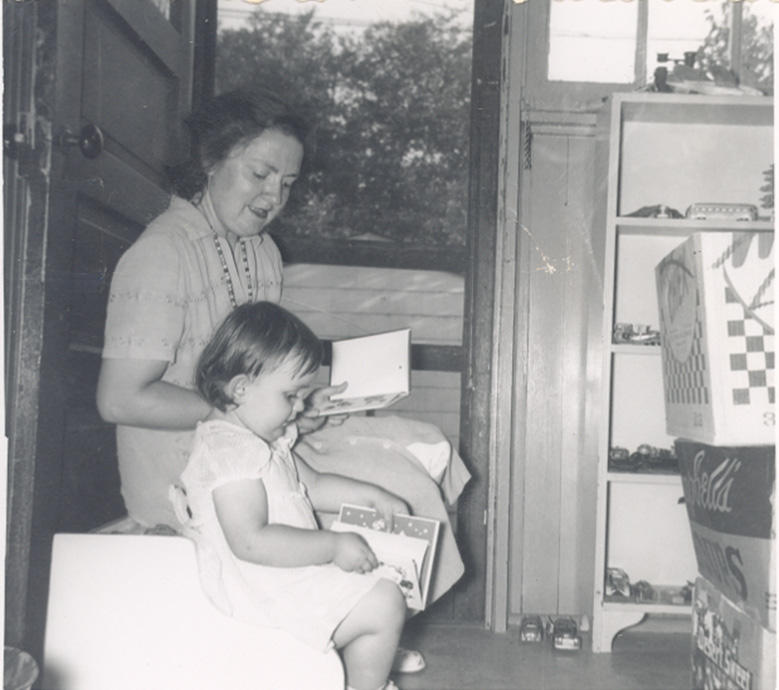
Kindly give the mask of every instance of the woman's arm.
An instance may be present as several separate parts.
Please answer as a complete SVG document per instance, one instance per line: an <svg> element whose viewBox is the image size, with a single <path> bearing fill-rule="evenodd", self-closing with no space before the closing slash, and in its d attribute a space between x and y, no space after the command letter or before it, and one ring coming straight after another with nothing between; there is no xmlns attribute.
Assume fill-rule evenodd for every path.
<svg viewBox="0 0 779 690"><path fill-rule="evenodd" d="M102 363L97 389L97 404L99 412L105 421L125 425L161 429L191 429L209 414L210 405L196 392L160 380L168 365L167 361L125 358L121 359L105 358Z"/></svg>
<svg viewBox="0 0 779 690"><path fill-rule="evenodd" d="M262 479L243 479L226 483L214 489L213 496L217 516L230 548L238 558L254 563L277 567L296 567L323 564L332 562L345 571L369 572L378 566L378 561L369 546L359 535L312 529L305 529L279 524L268 524L267 496Z"/></svg>
<svg viewBox="0 0 779 690"><path fill-rule="evenodd" d="M394 515L398 513L409 514L409 507L402 499L376 485L337 474L321 473L310 467L299 455L295 455L301 481L305 484L312 503L317 510L328 512L339 512L342 503L347 503L374 508L382 515L390 530L392 526Z"/></svg>

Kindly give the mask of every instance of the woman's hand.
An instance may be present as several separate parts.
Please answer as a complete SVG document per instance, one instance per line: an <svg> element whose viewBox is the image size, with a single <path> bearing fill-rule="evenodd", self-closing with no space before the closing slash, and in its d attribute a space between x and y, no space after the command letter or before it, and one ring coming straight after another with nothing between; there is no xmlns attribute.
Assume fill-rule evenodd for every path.
<svg viewBox="0 0 779 690"><path fill-rule="evenodd" d="M326 424L333 426L337 426L344 423L349 415L335 415L319 416L319 408L329 401L330 396L345 391L348 384L345 382L337 386L328 386L315 389L308 397L306 401L306 408L297 419L298 428L300 433L304 434L319 430Z"/></svg>
<svg viewBox="0 0 779 690"><path fill-rule="evenodd" d="M332 562L343 570L348 572L369 573L378 566L378 559L365 540L359 535L355 533L338 533L336 537L335 554Z"/></svg>

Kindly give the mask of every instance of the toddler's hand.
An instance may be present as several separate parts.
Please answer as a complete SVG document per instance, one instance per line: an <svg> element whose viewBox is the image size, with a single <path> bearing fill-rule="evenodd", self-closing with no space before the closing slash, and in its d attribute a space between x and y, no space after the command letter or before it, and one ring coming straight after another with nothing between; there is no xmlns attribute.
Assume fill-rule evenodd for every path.
<svg viewBox="0 0 779 690"><path fill-rule="evenodd" d="M411 510L404 500L382 489L374 499L373 506L383 517L386 525L385 531L392 531L395 513L410 514Z"/></svg>
<svg viewBox="0 0 779 690"><path fill-rule="evenodd" d="M333 561L338 567L345 571L350 572L369 573L378 566L378 560L366 541L360 535L353 533L338 533L336 541L335 555Z"/></svg>

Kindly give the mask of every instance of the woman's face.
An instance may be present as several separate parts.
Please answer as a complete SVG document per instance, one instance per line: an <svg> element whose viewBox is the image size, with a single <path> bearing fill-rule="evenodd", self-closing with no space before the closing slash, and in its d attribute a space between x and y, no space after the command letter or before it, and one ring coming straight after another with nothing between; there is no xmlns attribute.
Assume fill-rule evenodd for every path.
<svg viewBox="0 0 779 690"><path fill-rule="evenodd" d="M288 199L291 186L298 177L303 158L303 146L297 138L279 130L269 129L247 143L234 147L227 157L209 171L207 189L217 217L224 229L241 237L257 236L283 209Z"/></svg>

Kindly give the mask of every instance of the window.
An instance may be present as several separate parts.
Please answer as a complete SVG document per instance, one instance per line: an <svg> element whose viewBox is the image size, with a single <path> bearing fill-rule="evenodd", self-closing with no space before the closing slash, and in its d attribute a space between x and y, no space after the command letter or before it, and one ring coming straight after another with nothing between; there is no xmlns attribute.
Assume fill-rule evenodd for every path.
<svg viewBox="0 0 779 690"><path fill-rule="evenodd" d="M598 0L594 2L581 1L577 2L553 1L550 10L550 30L548 76L549 81L562 81L614 83L631 83L634 77L638 2L622 3L605 2Z"/></svg>
<svg viewBox="0 0 779 690"><path fill-rule="evenodd" d="M753 0L749 2L710 0L703 2L668 2L664 0L642 0L631 2L604 2L600 0L550 0L548 81L588 82L643 85L653 79L657 67L665 67L670 74L697 69L704 73L712 68L733 70L742 85L765 91L772 89L773 67L772 0Z"/></svg>
<svg viewBox="0 0 779 690"><path fill-rule="evenodd" d="M215 89L217 94L245 84L259 83L300 104L301 111L316 125L316 150L293 189L288 206L270 229L286 260L283 305L302 317L325 340L409 326L413 331L411 396L392 408L392 412L437 424L456 445L459 436L460 380L466 258L473 0L329 0L325 2L220 0Z"/></svg>
<svg viewBox="0 0 779 690"><path fill-rule="evenodd" d="M407 245L464 248L467 213L468 149L473 0L360 0L329 0L325 3L276 0L259 4L238 0L221 0L216 73L217 93L250 82L260 83L284 94L296 94L305 105L318 130L317 148L307 175L298 183L278 226L284 235L334 239L381 239Z"/></svg>

